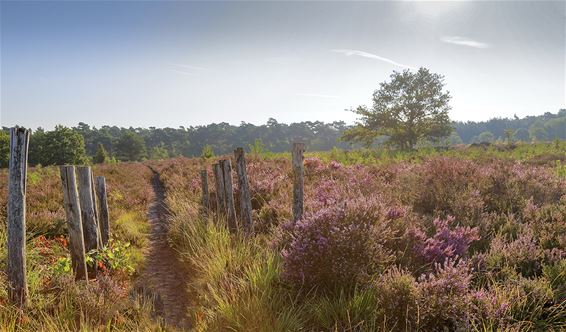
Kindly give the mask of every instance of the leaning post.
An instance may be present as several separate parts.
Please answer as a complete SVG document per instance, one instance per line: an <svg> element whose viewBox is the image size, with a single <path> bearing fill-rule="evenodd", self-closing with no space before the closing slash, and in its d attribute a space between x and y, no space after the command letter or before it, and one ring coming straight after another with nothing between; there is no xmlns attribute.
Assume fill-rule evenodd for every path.
<svg viewBox="0 0 566 332"><path fill-rule="evenodd" d="M234 199L232 177L232 168L230 159L225 159L220 162L223 173L224 181L225 194L226 206L226 212L228 223L228 227L231 232L236 232L237 228L236 213Z"/></svg>
<svg viewBox="0 0 566 332"><path fill-rule="evenodd" d="M76 280L83 279L88 280L85 253L80 203L74 166L60 166L60 173L62 184L69 238L69 249L71 256L72 266Z"/></svg>
<svg viewBox="0 0 566 332"><path fill-rule="evenodd" d="M8 294L11 302L23 308L27 303L28 289L26 279L26 191L27 165L30 131L24 128L16 127L10 129L10 147L8 185L7 228L7 260Z"/></svg>
<svg viewBox="0 0 566 332"><path fill-rule="evenodd" d="M240 194L240 219L243 226L246 232L249 233L253 232L252 208L250 191L249 190L249 183L247 175L245 156L244 148L238 147L234 152L236 164L236 169Z"/></svg>
<svg viewBox="0 0 566 332"><path fill-rule="evenodd" d="M304 143L293 143L292 152L293 183L293 220L297 221L301 219L304 211L304 164L303 166L304 159L304 155L305 147Z"/></svg>
<svg viewBox="0 0 566 332"><path fill-rule="evenodd" d="M103 246L107 246L109 242L110 227L109 224L109 213L108 208L107 195L106 182L105 177L101 176L96 176L96 190L98 206L99 218L99 222L100 236Z"/></svg>

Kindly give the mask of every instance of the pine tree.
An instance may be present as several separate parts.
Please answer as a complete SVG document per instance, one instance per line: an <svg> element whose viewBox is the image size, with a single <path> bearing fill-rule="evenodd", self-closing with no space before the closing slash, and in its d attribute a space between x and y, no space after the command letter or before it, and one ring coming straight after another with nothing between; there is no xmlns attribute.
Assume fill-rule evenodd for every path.
<svg viewBox="0 0 566 332"><path fill-rule="evenodd" d="M104 145L99 143L97 149L96 153L93 159L93 162L96 163L104 163L108 161L109 160L109 156L108 153L104 147Z"/></svg>

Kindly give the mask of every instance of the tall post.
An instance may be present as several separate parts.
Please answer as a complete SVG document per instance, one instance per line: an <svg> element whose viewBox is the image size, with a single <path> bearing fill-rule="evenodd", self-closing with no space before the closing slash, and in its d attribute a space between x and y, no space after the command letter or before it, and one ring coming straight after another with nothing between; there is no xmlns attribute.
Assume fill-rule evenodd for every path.
<svg viewBox="0 0 566 332"><path fill-rule="evenodd" d="M202 204L205 217L207 214L208 216L209 206L209 197L208 180L208 176L206 168L200 171L201 182L202 198Z"/></svg>
<svg viewBox="0 0 566 332"><path fill-rule="evenodd" d="M91 189L92 193L91 193L93 200L93 204L95 220L95 223L97 227L97 248L101 248L103 246L102 243L102 238L100 220L99 212L98 199L96 191L96 184L94 176L94 173L91 168L90 177L91 175Z"/></svg>
<svg viewBox="0 0 566 332"><path fill-rule="evenodd" d="M96 218L96 214L94 206L94 199L93 197L91 167L89 166L77 166L77 175L79 194L80 205L83 228L84 243L87 254L92 250L98 249L99 236L98 235L98 228ZM87 266L89 277L94 277L96 274L96 266Z"/></svg>
<svg viewBox="0 0 566 332"><path fill-rule="evenodd" d="M107 199L107 193L105 177L101 176L96 176L96 189L98 205L99 219L100 236L103 246L107 246L109 241L110 228L109 223L109 215Z"/></svg>
<svg viewBox="0 0 566 332"><path fill-rule="evenodd" d="M30 131L23 128L16 127L10 129L10 146L8 191L7 222L7 264L8 292L10 300L15 304L21 307L25 306L27 302L28 289L26 279L26 191L27 165Z"/></svg>
<svg viewBox="0 0 566 332"><path fill-rule="evenodd" d="M302 217L304 209L304 164L303 166L304 159L304 155L305 147L304 143L293 143L292 152L293 183L293 215L294 221L300 220Z"/></svg>
<svg viewBox="0 0 566 332"><path fill-rule="evenodd" d="M69 236L69 248L71 256L73 270L75 275L75 279L83 279L88 280L86 262L81 213L79 196L76 179L74 166L60 166L60 174L64 196L64 200Z"/></svg>
<svg viewBox="0 0 566 332"><path fill-rule="evenodd" d="M238 182L240 194L240 219L246 232L250 233L253 231L252 208L251 201L251 197L249 189L249 183L247 175L245 156L244 148L238 147L234 152L236 164L236 170L238 178Z"/></svg>
<svg viewBox="0 0 566 332"><path fill-rule="evenodd" d="M218 219L222 217L221 216L225 215L225 199L224 182L222 169L219 163L215 163L217 164L213 164L213 171L215 179L216 201L216 207Z"/></svg>
<svg viewBox="0 0 566 332"><path fill-rule="evenodd" d="M220 162L223 173L224 178L224 182L226 205L226 212L228 223L228 227L231 232L236 232L237 230L236 212L235 208L233 191L232 174L231 176L232 170L231 163L230 159L225 159Z"/></svg>

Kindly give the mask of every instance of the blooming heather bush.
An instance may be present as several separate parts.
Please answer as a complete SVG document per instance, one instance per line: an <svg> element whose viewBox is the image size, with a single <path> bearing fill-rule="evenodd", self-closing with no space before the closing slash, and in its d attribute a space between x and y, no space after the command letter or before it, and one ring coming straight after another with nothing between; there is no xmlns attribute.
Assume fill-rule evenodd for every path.
<svg viewBox="0 0 566 332"><path fill-rule="evenodd" d="M317 212L308 214L301 220L295 223L289 222L285 227L288 233L287 239L281 239L278 245L284 248L281 252L283 260L283 275L286 280L296 285L310 287L330 288L337 286L350 287L365 277L378 271L391 260L390 253L383 248L383 242L388 236L383 218L383 208L377 200L358 199L324 208Z"/></svg>
<svg viewBox="0 0 566 332"><path fill-rule="evenodd" d="M478 194L473 188L473 182L477 175L477 168L475 164L470 161L451 158L439 158L429 160L415 169L413 173L408 173L409 177L403 178L403 185L407 191L415 191L416 196L413 203L416 211L422 213L431 215L438 214L445 216L450 215L461 217L476 217L481 214L483 207L482 201ZM407 185L414 185L416 180L417 184L414 188L406 188ZM417 177L411 181L410 177Z"/></svg>
<svg viewBox="0 0 566 332"><path fill-rule="evenodd" d="M464 257L467 253L468 248L472 242L479 239L478 228L473 228L460 226L450 227L454 222L455 218L450 216L446 219L442 219L438 218L433 221L434 229L434 233L431 237L427 237L424 231L417 228L413 229L410 234L414 239L415 243L413 249L416 255L422 259L426 263L440 263L445 261L450 258Z"/></svg>
<svg viewBox="0 0 566 332"><path fill-rule="evenodd" d="M527 230L521 234L514 240L507 240L499 236L493 239L489 253L486 259L487 269L496 271L508 266L524 276L533 276L540 273L544 256L544 252L538 245L531 231Z"/></svg>
<svg viewBox="0 0 566 332"><path fill-rule="evenodd" d="M510 318L509 314L510 300L507 293L491 290L487 290L482 288L471 293L472 311L471 324L477 329L482 326L485 329L493 330L504 329L509 326Z"/></svg>
<svg viewBox="0 0 566 332"><path fill-rule="evenodd" d="M530 199L533 203L539 206L545 203L557 203L562 196L566 194L566 181L553 175L551 171L542 167L528 166L518 162L510 163L511 162L498 161L491 164L485 164L479 169L478 184L482 196L488 210L503 213L507 212L520 213L527 205Z"/></svg>
<svg viewBox="0 0 566 332"><path fill-rule="evenodd" d="M419 279L419 290L421 294L419 306L420 310L420 326L424 331L464 330L468 329L468 324L471 319L470 314L472 306L472 299L469 285L471 278L469 266L468 262L447 259L443 264L435 263L435 272L421 276Z"/></svg>

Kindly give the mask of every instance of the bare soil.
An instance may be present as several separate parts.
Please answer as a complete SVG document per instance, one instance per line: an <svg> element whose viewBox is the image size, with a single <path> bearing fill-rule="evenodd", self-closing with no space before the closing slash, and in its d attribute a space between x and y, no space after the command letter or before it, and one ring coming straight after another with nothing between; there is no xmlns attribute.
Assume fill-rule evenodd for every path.
<svg viewBox="0 0 566 332"><path fill-rule="evenodd" d="M150 243L146 257L145 268L141 279L149 284L142 287L148 287L156 298L156 313L163 318L168 325L183 329L189 328L190 324L187 312L189 304L189 299L186 280L187 276L187 270L180 261L177 253L170 245L168 238L169 213L165 200L165 191L158 174L155 170L152 182L154 197L149 209L150 233L149 239Z"/></svg>

